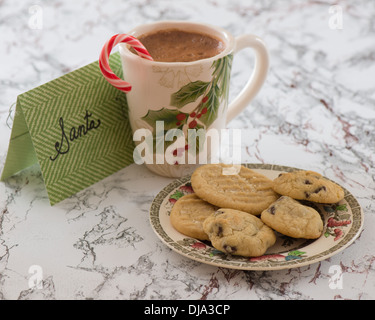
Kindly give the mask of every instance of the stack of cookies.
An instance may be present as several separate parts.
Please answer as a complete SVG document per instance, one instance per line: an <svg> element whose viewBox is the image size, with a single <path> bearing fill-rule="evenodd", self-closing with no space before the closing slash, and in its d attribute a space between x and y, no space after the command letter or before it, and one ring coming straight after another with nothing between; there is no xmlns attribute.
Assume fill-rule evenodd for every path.
<svg viewBox="0 0 375 320"><path fill-rule="evenodd" d="M209 164L200 167L192 174L191 183L195 193L181 197L174 205L170 215L171 222L174 228L185 235L201 240L209 240L215 248L225 253L250 257L263 255L276 241L275 231L290 237L312 239L319 238L323 230L323 222L318 212L314 209L297 201L304 200L321 203L336 203L344 198L344 192L341 187L315 172L309 171L297 171L281 174L276 179L272 180L263 175L243 166L237 166L236 172L230 172L233 166L222 164Z"/></svg>

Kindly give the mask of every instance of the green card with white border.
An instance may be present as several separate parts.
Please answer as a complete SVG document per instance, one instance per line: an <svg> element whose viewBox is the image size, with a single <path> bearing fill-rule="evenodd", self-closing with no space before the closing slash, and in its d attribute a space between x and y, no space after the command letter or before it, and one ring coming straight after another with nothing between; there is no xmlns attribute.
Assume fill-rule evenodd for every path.
<svg viewBox="0 0 375 320"><path fill-rule="evenodd" d="M134 162L133 157L134 144L128 117L126 94L115 88L106 81L102 75L97 61L90 64L31 90L18 96L6 161L2 172L1 181L38 162L40 167L51 205L55 204L69 197ZM121 60L118 53L113 53L109 59L112 70L118 75L122 74Z"/></svg>

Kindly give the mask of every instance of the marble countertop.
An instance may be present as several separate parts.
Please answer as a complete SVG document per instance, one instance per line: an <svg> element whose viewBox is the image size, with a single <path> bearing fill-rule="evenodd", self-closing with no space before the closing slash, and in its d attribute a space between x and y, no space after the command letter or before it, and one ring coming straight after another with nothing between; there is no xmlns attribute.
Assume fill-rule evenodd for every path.
<svg viewBox="0 0 375 320"><path fill-rule="evenodd" d="M0 71L0 164L4 165L11 129L9 110L19 94L97 60L102 45L113 34L127 31L140 24L160 20L187 20L204 22L224 27L234 34L253 33L263 38L269 50L271 65L265 85L243 114L229 123L229 128L242 128L242 157L244 162L277 164L318 171L348 189L357 199L363 208L365 223L359 238L345 250L326 260L303 267L276 271L244 271L215 267L185 258L166 247L153 232L149 222L150 204L159 191L173 180L155 175L142 166L133 164L54 206L50 206L39 168L35 165L0 184L0 299L300 299L375 299L375 205L375 4L373 0L341 1L333 8L328 1L167 0L87 1L50 1L42 2L5 0L0 2ZM244 51L235 57L231 82L231 98L238 93L248 77L244 66L253 63L252 53ZM342 287L329 287L332 266L338 266L342 273ZM35 274L42 280L40 288L31 285Z"/></svg>

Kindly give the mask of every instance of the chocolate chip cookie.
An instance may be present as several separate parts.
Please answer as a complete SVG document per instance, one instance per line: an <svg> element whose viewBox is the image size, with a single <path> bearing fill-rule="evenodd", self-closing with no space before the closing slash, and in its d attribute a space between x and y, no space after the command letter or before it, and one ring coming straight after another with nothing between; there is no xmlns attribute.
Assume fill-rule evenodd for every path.
<svg viewBox="0 0 375 320"><path fill-rule="evenodd" d="M323 222L318 212L314 209L308 206L306 206L295 200L287 196L282 196L274 203L270 205L270 207L263 211L261 215L261 220L272 229L290 237L296 238L315 239L321 236L323 229Z"/></svg>
<svg viewBox="0 0 375 320"><path fill-rule="evenodd" d="M337 184L325 178L318 173L311 171L305 171L301 170L288 173L281 173L273 182L273 190L281 195L289 196L294 199L311 201L321 203L336 203L344 198L344 190Z"/></svg>
<svg viewBox="0 0 375 320"><path fill-rule="evenodd" d="M225 208L218 210L204 221L203 226L204 231L207 233L212 244L215 248L225 253L250 257L260 256L264 254L268 248L272 246L276 241L276 237L274 231L266 225L257 217L246 212Z"/></svg>

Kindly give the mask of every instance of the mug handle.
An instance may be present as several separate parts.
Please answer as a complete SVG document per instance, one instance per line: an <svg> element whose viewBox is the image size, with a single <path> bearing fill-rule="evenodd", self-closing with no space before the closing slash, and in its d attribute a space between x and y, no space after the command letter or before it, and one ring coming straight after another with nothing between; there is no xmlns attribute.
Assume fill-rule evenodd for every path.
<svg viewBox="0 0 375 320"><path fill-rule="evenodd" d="M229 105L227 115L227 124L234 118L241 112L242 112L259 91L265 80L268 71L269 63L269 59L267 50L264 43L259 37L250 34L246 34L235 38L236 46L234 51L234 55L244 48L252 48L255 52L255 66L253 71L250 77L245 86L239 94Z"/></svg>

